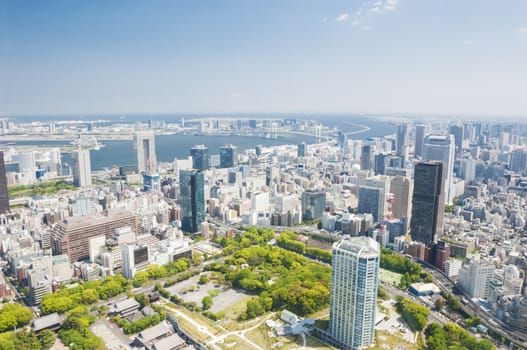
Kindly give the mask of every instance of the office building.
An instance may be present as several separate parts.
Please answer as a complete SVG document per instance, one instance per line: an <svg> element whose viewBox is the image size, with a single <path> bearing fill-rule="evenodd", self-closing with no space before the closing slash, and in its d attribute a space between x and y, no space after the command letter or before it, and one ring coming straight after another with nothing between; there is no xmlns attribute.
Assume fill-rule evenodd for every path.
<svg viewBox="0 0 527 350"><path fill-rule="evenodd" d="M0 214L5 213L9 211L9 200L7 184L7 179L5 165L4 157L4 153L0 150Z"/></svg>
<svg viewBox="0 0 527 350"><path fill-rule="evenodd" d="M75 186L80 187L86 187L91 186L92 182L91 175L91 171L90 150L77 150L72 152L73 168L73 182Z"/></svg>
<svg viewBox="0 0 527 350"><path fill-rule="evenodd" d="M135 276L136 272L146 269L149 263L149 253L148 246L139 246L131 244L121 244L122 264L122 273L125 278L131 279Z"/></svg>
<svg viewBox="0 0 527 350"><path fill-rule="evenodd" d="M48 294L52 294L52 289L51 272L47 269L37 269L29 271L27 277L27 281L29 293L29 305L40 305L43 297Z"/></svg>
<svg viewBox="0 0 527 350"><path fill-rule="evenodd" d="M451 204L454 200L453 179L453 171L455 152L455 144L453 135L444 136L440 135L429 135L425 137L423 153L423 160L428 160L439 161L443 163L445 168L445 185L444 189L445 195L445 203Z"/></svg>
<svg viewBox="0 0 527 350"><path fill-rule="evenodd" d="M223 168L229 168L237 166L237 147L233 145L229 144L230 145L225 145L220 148L220 167Z"/></svg>
<svg viewBox="0 0 527 350"><path fill-rule="evenodd" d="M379 243L368 237L354 237L341 240L333 245L332 268L330 298L330 318L328 331L335 345L342 349L361 349L371 346L375 339L374 328L375 324L380 254Z"/></svg>
<svg viewBox="0 0 527 350"><path fill-rule="evenodd" d="M307 147L305 142L304 142L297 144L297 157L305 157L306 155L306 149Z"/></svg>
<svg viewBox="0 0 527 350"><path fill-rule="evenodd" d="M423 124L417 124L415 128L415 146L414 153L416 157L422 157L423 155L424 138L425 138L427 126Z"/></svg>
<svg viewBox="0 0 527 350"><path fill-rule="evenodd" d="M454 136L455 150L455 154L459 156L462 152L463 147L464 129L463 125L452 125L450 128L450 134Z"/></svg>
<svg viewBox="0 0 527 350"><path fill-rule="evenodd" d="M190 155L192 158L192 165L193 169L200 171L208 170L209 166L209 156L208 149L209 148L204 145L197 145L190 149Z"/></svg>
<svg viewBox="0 0 527 350"><path fill-rule="evenodd" d="M409 178L401 176L396 176L391 180L390 187L390 191L393 195L392 212L393 217L398 219L411 217L411 201L413 193L414 184Z"/></svg>
<svg viewBox="0 0 527 350"><path fill-rule="evenodd" d="M148 172L144 172L146 173L143 173L143 190L146 192L159 192L160 190L160 177L159 173Z"/></svg>
<svg viewBox="0 0 527 350"><path fill-rule="evenodd" d="M408 125L406 124L399 124L398 126L397 124L396 137L396 154L404 157L406 154L406 149L408 146Z"/></svg>
<svg viewBox="0 0 527 350"><path fill-rule="evenodd" d="M382 188L370 186L361 186L358 190L358 207L357 211L361 214L372 214L375 223L384 218L385 200L386 192Z"/></svg>
<svg viewBox="0 0 527 350"><path fill-rule="evenodd" d="M527 150L525 149L517 149L512 152L510 164L510 170L522 174L526 174L527 172Z"/></svg>
<svg viewBox="0 0 527 350"><path fill-rule="evenodd" d="M108 211L107 215L92 215L80 217L70 217L58 223L53 227L51 235L53 255L63 254L67 254L69 261L73 262L89 258L89 239L97 236L104 235L106 239L110 239L118 228L127 226L131 227L136 234L140 232L140 224L138 219L132 212L121 210Z"/></svg>
<svg viewBox="0 0 527 350"><path fill-rule="evenodd" d="M313 191L307 190L302 193L302 219L306 220L321 219L326 209L326 193L319 191Z"/></svg>
<svg viewBox="0 0 527 350"><path fill-rule="evenodd" d="M444 180L445 174L443 162L421 162L416 164L414 174L414 190L412 200L412 212L410 226L412 240L423 243L429 246L433 245L441 235L443 227L444 201Z"/></svg>
<svg viewBox="0 0 527 350"><path fill-rule="evenodd" d="M482 298L484 299L488 297L490 288L490 283L494 277L495 267L491 262L479 261L471 261L470 263L465 265L459 270L457 282L460 287L472 298Z"/></svg>
<svg viewBox="0 0 527 350"><path fill-rule="evenodd" d="M137 165L137 169L139 174L146 171L151 171L155 170L156 164L156 158L155 137L155 133L151 129L146 131L139 131L134 134L134 148L136 152Z"/></svg>
<svg viewBox="0 0 527 350"><path fill-rule="evenodd" d="M373 165L374 153L373 146L368 144L366 145L362 145L361 149L360 160L360 164L361 170L368 170L372 169Z"/></svg>
<svg viewBox="0 0 527 350"><path fill-rule="evenodd" d="M184 170L180 170L180 201L182 221L182 230L186 232L197 233L200 229L201 223L205 221L205 217L206 209L205 205L204 174L198 171Z"/></svg>

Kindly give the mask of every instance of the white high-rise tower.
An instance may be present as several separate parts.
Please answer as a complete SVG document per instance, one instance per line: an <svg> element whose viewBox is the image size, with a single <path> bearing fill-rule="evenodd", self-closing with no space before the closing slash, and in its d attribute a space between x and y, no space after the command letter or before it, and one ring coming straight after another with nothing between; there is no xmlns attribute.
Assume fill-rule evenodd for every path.
<svg viewBox="0 0 527 350"><path fill-rule="evenodd" d="M333 245L332 270L330 304L330 314L329 333L338 347L348 350L353 350L365 348L373 344L375 337L374 328L375 324L380 256L379 244L374 240L368 237L360 237L346 238Z"/></svg>
<svg viewBox="0 0 527 350"><path fill-rule="evenodd" d="M441 135L427 135L425 138L423 150L423 160L433 160L443 162L445 169L445 202L451 205L454 199L453 182L454 178L453 171L455 156L455 143L453 134L445 136Z"/></svg>
<svg viewBox="0 0 527 350"><path fill-rule="evenodd" d="M92 185L91 173L91 169L90 150L80 150L80 149L72 152L73 168L73 182L75 186L80 187L86 187Z"/></svg>
<svg viewBox="0 0 527 350"><path fill-rule="evenodd" d="M139 131L134 134L134 148L136 151L137 167L139 175L140 174L145 171L155 171L156 162L155 147L155 135L153 130L149 130L145 131Z"/></svg>

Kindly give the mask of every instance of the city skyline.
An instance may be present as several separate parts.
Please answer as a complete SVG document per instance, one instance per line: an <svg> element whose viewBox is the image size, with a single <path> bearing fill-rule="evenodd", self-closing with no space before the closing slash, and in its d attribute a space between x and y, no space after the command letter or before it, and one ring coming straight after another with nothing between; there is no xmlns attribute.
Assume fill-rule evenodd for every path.
<svg viewBox="0 0 527 350"><path fill-rule="evenodd" d="M247 4L239 1L211 2L199 7L192 3L169 2L149 3L144 2L28 3L6 0L0 4L0 58L0 73L6 83L0 91L1 116L60 114L201 113L340 113L422 114L464 116L510 116L514 118L527 116L527 102L520 96L526 79L527 63L522 59L527 52L527 3L515 1L503 6L495 1L459 2L455 1L413 2L408 0L303 2L301 6L291 1Z"/></svg>

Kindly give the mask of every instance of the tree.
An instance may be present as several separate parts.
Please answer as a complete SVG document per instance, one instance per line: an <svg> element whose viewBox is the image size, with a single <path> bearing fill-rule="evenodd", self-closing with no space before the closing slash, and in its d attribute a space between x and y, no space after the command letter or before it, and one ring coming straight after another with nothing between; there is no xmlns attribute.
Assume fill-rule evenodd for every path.
<svg viewBox="0 0 527 350"><path fill-rule="evenodd" d="M438 297L435 302L435 307L438 311L439 310L443 307L445 306L445 302L443 298L440 298Z"/></svg>
<svg viewBox="0 0 527 350"><path fill-rule="evenodd" d="M34 332L21 331L13 334L13 342L15 349L41 350L41 345L39 341Z"/></svg>
<svg viewBox="0 0 527 350"><path fill-rule="evenodd" d="M147 272L145 271L140 271L136 273L133 279L133 286L136 288L141 287L149 278L149 276Z"/></svg>
<svg viewBox="0 0 527 350"><path fill-rule="evenodd" d="M48 329L40 331L37 337L43 349L48 349L54 344L56 340L56 336L54 332Z"/></svg>
<svg viewBox="0 0 527 350"><path fill-rule="evenodd" d="M200 276L198 283L202 285L208 283L209 281L209 279L207 275L204 274Z"/></svg>
<svg viewBox="0 0 527 350"><path fill-rule="evenodd" d="M205 296L202 300L202 306L203 310L207 310L213 305L213 301L212 297L208 296Z"/></svg>
<svg viewBox="0 0 527 350"><path fill-rule="evenodd" d="M82 293L82 302L86 304L90 304L95 302L99 299L99 295L98 292L94 289L85 289Z"/></svg>

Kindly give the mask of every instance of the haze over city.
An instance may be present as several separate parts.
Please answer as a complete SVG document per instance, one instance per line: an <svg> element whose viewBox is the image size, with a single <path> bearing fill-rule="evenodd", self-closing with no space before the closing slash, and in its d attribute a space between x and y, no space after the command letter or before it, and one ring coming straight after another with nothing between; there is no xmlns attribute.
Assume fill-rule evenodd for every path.
<svg viewBox="0 0 527 350"><path fill-rule="evenodd" d="M400 0L344 1L189 1L23 1L1 0L0 5L0 115L72 115L147 113L362 113L460 116L525 117L527 113L527 100L524 95L527 76L527 3L523 1L455 0L430 1Z"/></svg>

